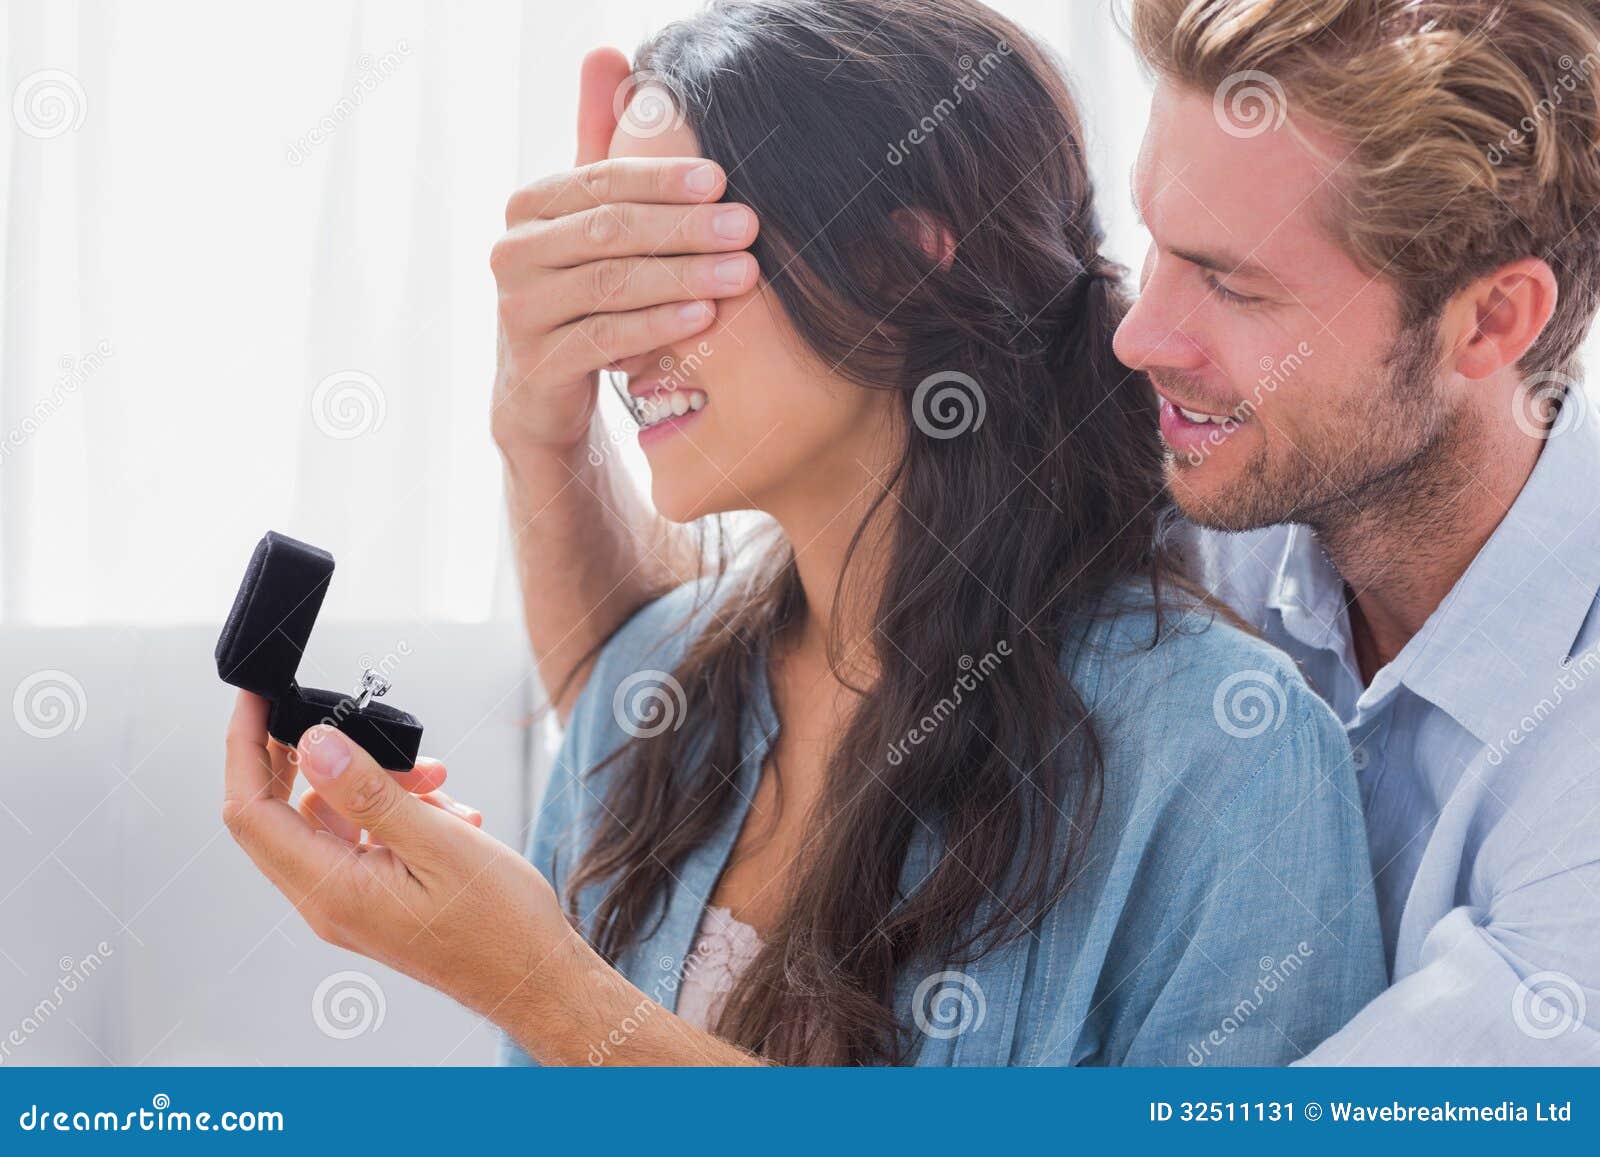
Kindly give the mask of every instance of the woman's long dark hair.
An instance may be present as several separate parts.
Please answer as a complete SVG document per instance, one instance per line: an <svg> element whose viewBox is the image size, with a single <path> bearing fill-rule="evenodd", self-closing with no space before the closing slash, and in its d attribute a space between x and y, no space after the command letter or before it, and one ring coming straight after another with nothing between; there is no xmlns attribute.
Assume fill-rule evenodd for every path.
<svg viewBox="0 0 1600 1157"><path fill-rule="evenodd" d="M729 172L728 198L750 204L763 225L753 252L793 326L812 351L863 387L899 391L905 404L905 447L878 513L890 529L871 570L885 578L871 618L877 671L837 744L781 919L719 1016L718 1034L779 1063L842 1064L901 1061L913 1045L892 999L897 975L914 960L967 961L1029 931L1069 884L1099 806L1102 738L1062 667L1065 653L1114 583L1159 580L1162 458L1151 391L1113 357L1112 336L1126 308L1118 269L1103 257L1078 114L1056 63L1017 27L972 0L715 0L706 11L659 32L637 54L639 76L673 95L706 154ZM612 960L653 931L679 862L729 820L755 665L806 607L790 547L780 544L732 595L674 673L686 692L688 725L627 746L600 825L566 891L605 885L587 935ZM942 854L926 879L902 896L901 870L924 822L937 831ZM965 677L959 709L930 729L924 719ZM953 260L919 242L919 225L955 241ZM998 648L980 680L969 671Z"/></svg>

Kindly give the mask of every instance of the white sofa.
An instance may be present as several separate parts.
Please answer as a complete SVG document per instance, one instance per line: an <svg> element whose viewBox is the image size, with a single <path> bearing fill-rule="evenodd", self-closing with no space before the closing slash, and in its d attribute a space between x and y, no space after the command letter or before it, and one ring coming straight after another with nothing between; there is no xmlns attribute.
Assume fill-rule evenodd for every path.
<svg viewBox="0 0 1600 1157"><path fill-rule="evenodd" d="M0 1019L0 1064L485 1064L493 1061L496 1032L446 998L374 963L321 943L238 849L220 822L222 737L235 692L217 679L212 657L216 628L7 629L0 632ZM401 638L409 651L394 669L391 702L420 716L426 728L423 751L448 760L451 792L483 810L487 830L520 848L536 793L532 711L538 693L519 625L319 625L302 667L302 681L317 686L353 686L362 657L389 654ZM66 672L82 688L58 701L67 717L15 700L19 689L41 695L48 671Z"/></svg>

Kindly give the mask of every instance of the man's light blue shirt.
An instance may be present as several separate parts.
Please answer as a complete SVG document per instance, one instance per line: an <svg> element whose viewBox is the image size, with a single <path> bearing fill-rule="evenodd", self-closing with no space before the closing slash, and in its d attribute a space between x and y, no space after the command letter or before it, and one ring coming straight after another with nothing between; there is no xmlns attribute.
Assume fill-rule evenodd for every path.
<svg viewBox="0 0 1600 1157"><path fill-rule="evenodd" d="M1366 687L1360 675L1351 638L1345 585L1306 526L1281 526L1239 535L1199 534L1205 583L1291 656L1346 725L1366 816L1392 987L1306 1060L1324 1064L1600 1064L1600 551L1600 425L1591 396L1570 405L1549 438L1529 481L1483 550L1416 636Z"/></svg>

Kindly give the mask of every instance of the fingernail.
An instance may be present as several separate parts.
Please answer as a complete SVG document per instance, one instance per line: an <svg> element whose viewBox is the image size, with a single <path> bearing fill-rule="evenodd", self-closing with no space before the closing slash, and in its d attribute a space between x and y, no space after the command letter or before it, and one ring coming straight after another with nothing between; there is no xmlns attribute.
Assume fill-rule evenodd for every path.
<svg viewBox="0 0 1600 1157"><path fill-rule="evenodd" d="M690 170L685 176L684 180L685 186L691 193L700 194L708 193L714 188L716 181L716 170L711 164L701 164Z"/></svg>
<svg viewBox="0 0 1600 1157"><path fill-rule="evenodd" d="M746 279L748 267L747 259L743 256L735 256L723 260L717 263L714 268L714 277L718 283L731 286L742 284Z"/></svg>
<svg viewBox="0 0 1600 1157"><path fill-rule="evenodd" d="M724 238L735 239L743 237L747 229L747 210L739 207L732 207L718 211L714 218L713 226L716 233Z"/></svg>
<svg viewBox="0 0 1600 1157"><path fill-rule="evenodd" d="M304 755L316 772L328 779L336 778L349 765L352 753L349 742L343 734L334 728L320 727L303 744Z"/></svg>
<svg viewBox="0 0 1600 1157"><path fill-rule="evenodd" d="M702 302L691 302L681 305L678 309L678 316L684 323L699 323L705 320L708 312L706 304Z"/></svg>

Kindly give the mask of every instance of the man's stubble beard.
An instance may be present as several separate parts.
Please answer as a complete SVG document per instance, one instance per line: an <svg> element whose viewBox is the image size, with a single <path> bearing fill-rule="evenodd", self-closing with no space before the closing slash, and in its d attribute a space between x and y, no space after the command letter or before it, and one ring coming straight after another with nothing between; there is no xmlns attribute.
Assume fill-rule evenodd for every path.
<svg viewBox="0 0 1600 1157"><path fill-rule="evenodd" d="M1355 393L1360 409L1341 416L1338 423L1346 437L1322 430L1302 432L1292 446L1280 439L1276 456L1262 443L1251 452L1226 490L1200 498L1186 493L1182 475L1197 468L1168 458L1168 484L1188 519L1210 529L1237 533L1287 523L1309 525L1324 540L1343 537L1365 524L1416 523L1461 494L1470 458L1459 451L1473 438L1471 416L1463 409L1450 410L1441 397L1436 329L1431 325L1406 332L1398 340L1369 386ZM1271 417L1259 411L1254 420L1269 422Z"/></svg>

